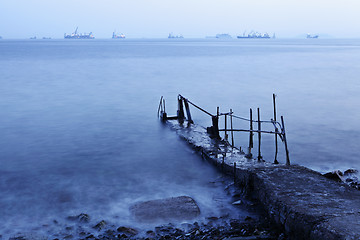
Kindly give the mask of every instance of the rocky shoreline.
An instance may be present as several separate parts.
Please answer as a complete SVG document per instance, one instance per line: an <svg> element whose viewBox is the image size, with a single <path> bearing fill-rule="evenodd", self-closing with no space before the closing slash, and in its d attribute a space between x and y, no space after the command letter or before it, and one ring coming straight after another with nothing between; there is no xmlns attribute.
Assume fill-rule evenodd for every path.
<svg viewBox="0 0 360 240"><path fill-rule="evenodd" d="M224 186L225 194L229 196L229 204L233 207L233 211L242 211L241 209L248 209L250 214L239 217L224 212L221 216L205 215L205 213L193 220L189 220L185 217L197 215L197 207L190 197L178 197L158 200L136 203L130 208L130 212L136 207L132 215L147 219L146 210L156 219L156 212L163 218L168 214L175 218L166 220L158 221L159 225L155 223L147 226L153 227L145 227L142 224L116 225L117 222L91 218L91 216L85 213L67 217L59 221L55 220L50 224L38 229L44 229L42 235L39 230L36 236L35 232L28 234L18 234L7 239L14 240L21 240L48 239L55 240L66 239L99 240L122 239L138 239L142 240L169 239L234 239L243 240L262 239L281 240L286 238L283 232L275 227L267 217L266 213L261 210L261 205L259 204L249 196L245 196L243 191L233 184L229 178L225 176L217 180L217 183ZM183 212L186 216L179 215L179 210ZM167 207L163 209L158 208L163 205ZM50 230L51 227L56 227L56 230ZM0 236L0 240L6 239Z"/></svg>
<svg viewBox="0 0 360 240"><path fill-rule="evenodd" d="M135 228L122 226L118 227L108 224L103 220L92 227L93 231L84 230L83 223L86 224L90 217L86 214L81 214L77 216L70 217L72 221L77 221L82 224L76 228L67 226L62 233L56 234L51 238L47 237L38 238L38 237L21 235L14 237L8 239L13 240L46 239L60 240L61 239L103 240L122 239L138 239L145 240L160 239L158 240L167 239L234 239L241 240L264 239L279 240L286 239L285 235L277 229L272 226L267 218L257 220L249 216L244 219L227 219L212 217L205 223L200 223L196 222L177 225L171 223L158 226L152 229L142 230Z"/></svg>

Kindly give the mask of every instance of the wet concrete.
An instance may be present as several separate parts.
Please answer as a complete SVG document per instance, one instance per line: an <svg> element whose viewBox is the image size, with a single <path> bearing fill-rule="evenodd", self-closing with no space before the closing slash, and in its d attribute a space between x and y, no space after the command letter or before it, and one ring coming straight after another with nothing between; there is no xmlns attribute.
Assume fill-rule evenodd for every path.
<svg viewBox="0 0 360 240"><path fill-rule="evenodd" d="M285 231L289 239L360 239L360 192L343 183L330 180L326 178L319 173L304 167L296 165L285 166L281 164L277 165L246 158L243 152L233 148L224 142L212 139L208 135L205 128L195 125L188 127L186 123L180 125L175 121L166 121L168 125L177 132L179 136L186 141L206 159L226 173L235 175L236 182L250 194L258 199L274 223ZM236 168L233 167L236 162Z"/></svg>

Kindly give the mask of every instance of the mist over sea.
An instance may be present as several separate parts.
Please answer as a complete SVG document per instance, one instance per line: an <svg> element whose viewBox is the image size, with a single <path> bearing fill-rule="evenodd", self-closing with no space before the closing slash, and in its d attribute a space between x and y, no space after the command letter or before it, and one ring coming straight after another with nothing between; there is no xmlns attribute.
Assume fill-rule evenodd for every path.
<svg viewBox="0 0 360 240"><path fill-rule="evenodd" d="M0 235L6 236L21 231L56 231L56 225L46 230L42 225L55 221L63 225L67 216L88 213L94 221L104 219L115 224L133 225L137 224L129 214L128 207L138 201L182 195L189 195L197 201L202 211L201 217L229 213L243 215L248 214L245 209L234 213L230 200L224 193L224 185L214 183L221 175L197 155L168 128L163 126L157 118L157 108L161 96L165 96L168 115L176 115L178 93L214 114L218 105L223 113L232 108L236 115L248 117L250 108L261 107L261 119L268 120L273 117L272 94L276 93L278 116L284 115L291 160L293 164L303 165L323 173L332 170L360 169L358 150L360 146L360 40L310 39L287 40L283 39L234 39L230 40L208 39L191 40L187 39L141 40L0 40ZM274 136L263 136L262 151L265 160L271 162L274 156ZM210 127L211 118L192 108L194 123ZM240 133L235 136L236 146L247 147L248 134ZM285 163L284 148L280 142L279 162Z"/></svg>

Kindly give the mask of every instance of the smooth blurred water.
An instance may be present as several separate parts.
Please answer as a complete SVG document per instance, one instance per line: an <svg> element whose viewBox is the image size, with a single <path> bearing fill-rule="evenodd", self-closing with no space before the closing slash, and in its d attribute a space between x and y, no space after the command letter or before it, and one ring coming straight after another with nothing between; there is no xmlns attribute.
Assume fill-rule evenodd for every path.
<svg viewBox="0 0 360 240"><path fill-rule="evenodd" d="M179 93L215 114L217 105L223 113L232 108L237 115L248 116L249 108L260 107L262 119L272 119L272 92L277 94L278 113L285 118L291 161L323 172L335 169L360 168L358 153L360 138L359 113L360 95L360 40L323 40L319 39L287 40L270 39L266 40L183 40L92 40L74 41L70 40L0 41L0 209L0 220L4 235L14 230L23 231L50 221L85 212L96 218L112 219L119 224L135 224L128 212L128 206L137 201L181 195L191 195L199 203L204 214L219 214L230 200L224 196L223 186L214 186L210 183L220 175L195 154L170 130L159 123L156 114L159 100L162 95L166 98L168 115L175 114L177 106L176 98ZM263 154L266 161L273 161L273 136L263 136ZM210 118L194 109L192 113L195 122L204 126L210 126ZM247 147L248 134L236 134L236 145ZM283 147L280 143L280 163L285 161Z"/></svg>

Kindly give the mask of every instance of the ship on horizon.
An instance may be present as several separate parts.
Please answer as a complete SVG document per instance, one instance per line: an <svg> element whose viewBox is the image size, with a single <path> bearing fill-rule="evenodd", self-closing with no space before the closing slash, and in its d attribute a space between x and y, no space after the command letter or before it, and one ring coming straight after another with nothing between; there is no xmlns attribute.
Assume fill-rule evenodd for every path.
<svg viewBox="0 0 360 240"><path fill-rule="evenodd" d="M93 34L91 33L93 32L87 33L89 34L85 33L80 33L80 34L77 32L78 28L78 26L75 31L76 32L74 32L70 34L66 34L65 32L64 37L64 39L93 39L95 38Z"/></svg>
<svg viewBox="0 0 360 240"><path fill-rule="evenodd" d="M184 38L183 35L179 34L181 35L174 35L173 33L169 33L168 37L169 39L176 38Z"/></svg>
<svg viewBox="0 0 360 240"><path fill-rule="evenodd" d="M232 39L231 35L226 33L221 33L223 34L216 34L215 38L220 39Z"/></svg>
<svg viewBox="0 0 360 240"><path fill-rule="evenodd" d="M112 37L112 39L124 39L125 37L126 36L122 33L119 35L118 36L114 30Z"/></svg>
<svg viewBox="0 0 360 240"><path fill-rule="evenodd" d="M316 39L320 36L319 35L315 35L307 34L306 38L311 39Z"/></svg>
<svg viewBox="0 0 360 240"><path fill-rule="evenodd" d="M250 33L246 35L246 32L242 33L244 34L242 35L237 36L237 38L241 39L245 38L246 39L255 39L253 38L260 39L269 39L271 38L269 34L267 33L262 34L262 33L251 31ZM275 37L275 34L274 35Z"/></svg>

